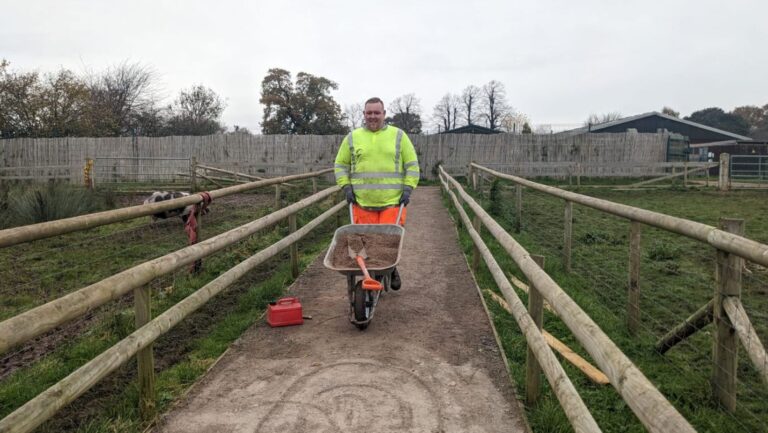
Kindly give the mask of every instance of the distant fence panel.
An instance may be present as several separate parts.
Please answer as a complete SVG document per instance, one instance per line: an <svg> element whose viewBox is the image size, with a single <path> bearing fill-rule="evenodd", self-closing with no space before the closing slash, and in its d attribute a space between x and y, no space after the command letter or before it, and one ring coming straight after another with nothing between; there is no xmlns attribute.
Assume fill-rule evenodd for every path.
<svg viewBox="0 0 768 433"><path fill-rule="evenodd" d="M331 167L343 135L262 135L224 134L205 136L71 138L0 140L0 169L13 167L63 166L71 168L71 181L78 181L87 157L95 160L98 179L99 162L103 164L110 160L137 161L169 160L195 157L198 162L229 170L252 175L269 177L286 175ZM471 161L481 164L497 164L514 167L515 174L525 176L537 175L527 167L568 163L609 167L624 164L646 164L664 162L666 157L667 134L616 133L612 134L587 134L574 136L521 134L476 135L468 134L441 134L411 137L419 156L422 173L425 178L436 178L436 166L440 163L451 172L464 171ZM608 169L595 168L593 172L580 173L586 176L614 173ZM632 175L644 174L643 170L633 169ZM7 173L0 170L0 179L5 179ZM149 171L159 171L154 165ZM180 167L164 169L173 171Z"/></svg>

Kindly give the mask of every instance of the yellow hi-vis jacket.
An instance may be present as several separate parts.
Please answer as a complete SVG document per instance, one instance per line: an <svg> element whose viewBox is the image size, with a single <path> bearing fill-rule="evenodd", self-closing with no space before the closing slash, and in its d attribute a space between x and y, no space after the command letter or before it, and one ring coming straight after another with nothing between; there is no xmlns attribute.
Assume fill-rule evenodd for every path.
<svg viewBox="0 0 768 433"><path fill-rule="evenodd" d="M356 200L359 205L366 208L381 209L398 204L404 187L416 188L419 180L420 172L416 152L408 136L401 129L387 124L380 130L373 132L363 127L354 130L343 139L335 160L335 176L337 185L341 186L352 185Z"/></svg>

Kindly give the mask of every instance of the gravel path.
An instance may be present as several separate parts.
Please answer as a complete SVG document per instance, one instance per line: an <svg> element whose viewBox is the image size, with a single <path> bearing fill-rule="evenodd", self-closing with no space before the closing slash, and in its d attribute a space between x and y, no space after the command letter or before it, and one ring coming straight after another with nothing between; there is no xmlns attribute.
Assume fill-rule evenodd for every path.
<svg viewBox="0 0 768 433"><path fill-rule="evenodd" d="M300 297L305 314L313 317L301 326L270 328L263 320L246 332L176 409L164 417L155 432L277 432L526 432L526 426L468 266L458 246L455 228L442 204L438 187L421 187L414 194L409 210L401 262L398 268L404 283L401 291L384 293L369 328L362 332L349 323L345 276L322 267L322 256L311 265L289 289L289 294Z"/></svg>

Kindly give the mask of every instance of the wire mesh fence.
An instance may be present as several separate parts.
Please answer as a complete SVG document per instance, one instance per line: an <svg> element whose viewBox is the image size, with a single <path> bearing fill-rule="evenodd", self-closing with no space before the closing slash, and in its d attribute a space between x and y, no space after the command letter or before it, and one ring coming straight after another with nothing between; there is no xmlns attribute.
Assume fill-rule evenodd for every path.
<svg viewBox="0 0 768 433"><path fill-rule="evenodd" d="M630 224L628 220L577 204L573 205L570 272L565 271L565 200L527 188L523 188L521 218L518 220L516 192L509 181L497 181L482 194L484 206L530 253L546 256L546 271L555 279L700 431L723 431L742 432L765 431L768 419L768 387L746 353L745 344L725 350L738 351L738 363L734 368L737 393L735 410L729 412L717 402L718 382L711 379L719 368L713 361L713 340L717 328L711 323L662 354L653 348L667 333L713 299L716 285L717 252L714 248L681 235L646 226L641 229L639 288L640 315L636 333L628 330ZM731 216L747 219L747 237L764 242L768 241L768 229L760 224L767 209L761 204L764 199L756 192L745 192L727 196L704 192L679 190L620 192L607 189L590 189L588 194L716 226L718 217ZM742 272L742 303L763 345L768 334L768 269L748 262L728 271ZM557 330L565 329L554 320L548 325ZM741 207L735 208L732 203L742 203ZM520 233L514 232L519 223ZM567 335L555 335L567 339Z"/></svg>

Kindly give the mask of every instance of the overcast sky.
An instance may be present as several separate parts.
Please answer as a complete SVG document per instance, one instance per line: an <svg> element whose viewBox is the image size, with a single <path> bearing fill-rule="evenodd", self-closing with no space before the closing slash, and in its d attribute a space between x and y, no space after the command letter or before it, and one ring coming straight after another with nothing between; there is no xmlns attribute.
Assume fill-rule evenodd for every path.
<svg viewBox="0 0 768 433"><path fill-rule="evenodd" d="M619 112L625 116L659 110L666 105L684 114L715 105L728 111L739 105L763 105L768 103L768 1L760 0L528 1L453 0L327 1L241 1L223 0L191 1L136 0L130 1L0 0L0 57L11 61L11 70L53 72L63 67L78 72L99 71L127 60L153 67L168 103L183 89L199 83L211 88L228 102L222 119L229 126L242 125L257 133L261 116L260 85L269 68L280 67L295 74L302 71L328 78L340 85L333 95L342 106L360 102L375 94L386 101L411 92L420 99L427 128L434 104L446 93L459 93L468 85L497 80L506 86L508 103L531 119L532 123L577 126L591 113Z"/></svg>

